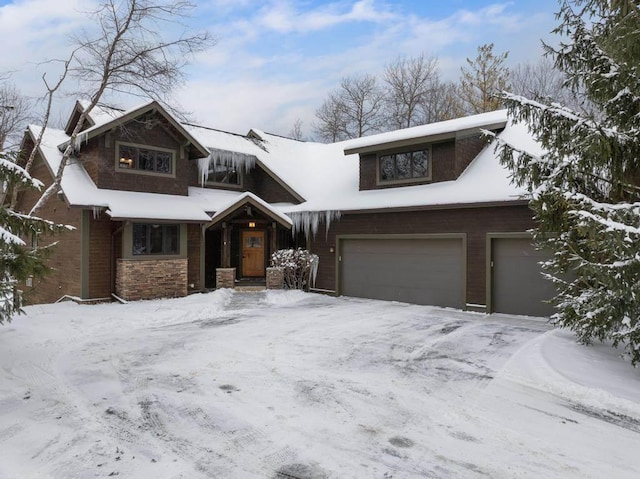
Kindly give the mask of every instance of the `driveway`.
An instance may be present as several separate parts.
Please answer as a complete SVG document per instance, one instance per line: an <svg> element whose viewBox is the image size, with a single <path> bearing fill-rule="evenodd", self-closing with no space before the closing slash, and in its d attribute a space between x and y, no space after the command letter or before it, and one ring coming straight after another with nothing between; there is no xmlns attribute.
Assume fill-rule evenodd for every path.
<svg viewBox="0 0 640 479"><path fill-rule="evenodd" d="M607 349L578 347L568 334L551 330L545 321L533 318L479 314L404 304L290 292L238 293L225 290L173 300L82 306L68 303L33 307L0 330L0 478L48 477L267 478L512 478L517 477L572 478L639 477L637 453L640 442L640 375Z"/></svg>

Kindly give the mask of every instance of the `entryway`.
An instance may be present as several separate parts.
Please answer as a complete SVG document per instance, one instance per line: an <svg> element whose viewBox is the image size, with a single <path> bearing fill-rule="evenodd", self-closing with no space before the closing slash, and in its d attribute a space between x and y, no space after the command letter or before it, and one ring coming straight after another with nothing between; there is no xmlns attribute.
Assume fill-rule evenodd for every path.
<svg viewBox="0 0 640 479"><path fill-rule="evenodd" d="M242 253L241 270L243 277L265 277L265 230L243 230L241 234L241 249Z"/></svg>

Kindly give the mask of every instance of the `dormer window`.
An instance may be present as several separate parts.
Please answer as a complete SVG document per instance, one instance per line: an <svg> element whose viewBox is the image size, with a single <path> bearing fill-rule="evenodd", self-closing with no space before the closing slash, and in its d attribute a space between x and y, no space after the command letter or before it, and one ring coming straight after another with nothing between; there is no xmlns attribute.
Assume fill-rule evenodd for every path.
<svg viewBox="0 0 640 479"><path fill-rule="evenodd" d="M144 173L167 175L174 175L175 169L175 152L172 150L148 146L117 142L116 155L116 168L120 171L130 171Z"/></svg>
<svg viewBox="0 0 640 479"><path fill-rule="evenodd" d="M430 151L428 148L419 150L389 154L378 155L378 177L379 183L402 183L419 182L431 179Z"/></svg>

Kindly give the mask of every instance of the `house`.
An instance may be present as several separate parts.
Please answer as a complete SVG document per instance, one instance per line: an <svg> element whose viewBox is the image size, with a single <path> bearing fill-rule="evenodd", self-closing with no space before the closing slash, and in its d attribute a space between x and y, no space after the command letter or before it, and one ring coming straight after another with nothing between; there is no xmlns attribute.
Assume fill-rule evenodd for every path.
<svg viewBox="0 0 640 479"><path fill-rule="evenodd" d="M541 253L532 248L528 231L534 224L530 210L480 131L492 130L516 145L533 150L538 148L522 126L511 124L503 110L331 144L297 141L253 129L243 136L181 122L154 101L126 111L109 108L94 108L75 146L75 155L63 174L61 193L44 207L42 217L77 227L61 239L51 263L55 271L43 283L23 285L25 298L32 302L52 302L66 296L82 301L101 301L115 297L132 300L179 296L216 287L230 287L247 280L265 281L270 254L278 249L303 246L321 257L315 289L322 292L476 310L542 315L549 313L550 286L539 276ZM85 105L77 102L65 130L47 129L32 174L48 185L52 180L73 127ZM37 192L23 192L17 207L26 211L36 200ZM32 148L40 129L30 125L23 141L24 150Z"/></svg>

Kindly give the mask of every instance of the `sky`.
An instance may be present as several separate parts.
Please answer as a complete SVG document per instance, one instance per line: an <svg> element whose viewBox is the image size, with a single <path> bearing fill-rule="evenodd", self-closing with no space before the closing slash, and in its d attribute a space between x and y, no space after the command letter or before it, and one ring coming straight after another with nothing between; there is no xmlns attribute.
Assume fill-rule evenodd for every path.
<svg viewBox="0 0 640 479"><path fill-rule="evenodd" d="M330 1L308 0L197 0L187 26L194 31L208 30L216 39L216 44L192 59L186 70L187 81L175 94L175 103L188 112L195 123L238 133L247 133L251 127L286 136L298 118L307 137L312 136L315 113L329 92L338 86L341 78L363 74L380 75L386 65L401 57L437 56L441 77L457 81L466 58L474 58L480 45L494 43L494 52L509 52L507 65L537 61L541 54L541 39L553 43L558 40L550 33L556 24L557 0L340 0ZM94 26L88 14L95 0L0 0L0 72L10 73L10 79L23 94L36 99L45 93L42 76L54 82L59 65L48 60L66 58L71 50L70 35L82 28L90 29ZM75 99L66 95L56 103L54 117L58 123L64 123ZM140 99L114 98L110 102L126 108L140 103ZM74 92L73 85L67 85L66 92Z"/></svg>

